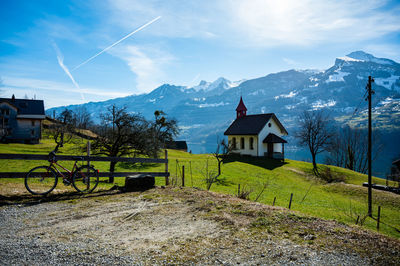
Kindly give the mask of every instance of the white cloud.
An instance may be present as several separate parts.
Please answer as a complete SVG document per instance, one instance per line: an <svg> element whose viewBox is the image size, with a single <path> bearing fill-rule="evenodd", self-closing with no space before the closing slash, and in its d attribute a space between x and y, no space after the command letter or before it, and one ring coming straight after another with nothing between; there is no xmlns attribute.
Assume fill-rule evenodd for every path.
<svg viewBox="0 0 400 266"><path fill-rule="evenodd" d="M57 60L59 65L70 79L74 85L75 87L79 92L82 100L85 100L84 96L81 89L80 88L79 84L77 83L75 79L70 72L68 68L64 63L64 58L56 43L54 41L53 44L55 50L57 54Z"/></svg>
<svg viewBox="0 0 400 266"><path fill-rule="evenodd" d="M79 100L78 93L86 93L92 101L110 99L108 98L124 97L130 95L127 93L121 93L120 91L102 90L86 87L80 87L80 90L69 84L45 80L27 78L23 78L11 76L2 76L3 84L4 96L8 97L15 93L17 97L22 97L26 93L31 97L35 94L40 99L45 100L46 106L47 108L61 105L83 103L88 101L80 99ZM21 96L17 96L15 92L19 92Z"/></svg>
<svg viewBox="0 0 400 266"><path fill-rule="evenodd" d="M367 46L362 49L366 51L367 51L377 57L380 57L389 58L398 62L400 62L400 53L399 55L400 48L400 44L394 45L396 44L368 44Z"/></svg>
<svg viewBox="0 0 400 266"><path fill-rule="evenodd" d="M160 21L145 32L153 35L160 36L188 38L194 37L209 38L215 38L218 34L213 31L221 26L215 24L216 21L221 21L221 18L227 14L223 12L222 7L223 2L184 1L172 0L168 1L154 0L144 1L136 0L109 0L110 9L112 12L112 23L116 23L128 29L132 29L137 27L150 19L159 16L163 16Z"/></svg>
<svg viewBox="0 0 400 266"><path fill-rule="evenodd" d="M288 58L283 57L285 58L282 58L283 61L289 65L293 66L298 64L296 61Z"/></svg>
<svg viewBox="0 0 400 266"><path fill-rule="evenodd" d="M249 1L233 0L207 1L155 1L109 0L113 16L112 21L129 28L133 28L153 17L161 15L163 19L145 33L160 36L187 38L191 37L204 38L213 38L245 46L273 47L279 45L298 45L307 46L322 43L341 43L345 42L371 40L389 33L398 32L400 28L399 14L400 6L383 9L387 1L377 0L354 1L350 0L328 0L324 1L316 0L253 0Z"/></svg>
<svg viewBox="0 0 400 266"><path fill-rule="evenodd" d="M119 49L110 50L110 53L120 58L126 62L131 70L136 76L136 80L137 84L136 88L136 92L139 93L149 92L158 86L164 83L166 76L164 69L174 58L169 54L156 47L142 47L130 45L120 46Z"/></svg>
<svg viewBox="0 0 400 266"><path fill-rule="evenodd" d="M307 45L328 41L332 43L373 39L391 32L395 32L400 30L399 16L398 17L399 7L389 11L382 11L378 9L386 2L377 0L363 1L343 1L332 0L328 1L310 0L301 1L293 0L268 1L260 0L254 0L252 1L231 1L230 9L236 18L237 16L236 24L242 32L246 32L249 38L258 45L271 46L282 44Z"/></svg>

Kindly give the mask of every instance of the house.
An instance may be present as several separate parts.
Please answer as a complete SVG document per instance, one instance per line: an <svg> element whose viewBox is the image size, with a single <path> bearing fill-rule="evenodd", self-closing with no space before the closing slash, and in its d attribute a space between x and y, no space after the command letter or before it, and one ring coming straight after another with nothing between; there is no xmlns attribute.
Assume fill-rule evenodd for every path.
<svg viewBox="0 0 400 266"><path fill-rule="evenodd" d="M165 146L168 149L173 149L187 152L188 147L186 141L171 141L166 143Z"/></svg>
<svg viewBox="0 0 400 266"><path fill-rule="evenodd" d="M41 136L41 122L45 117L44 104L42 100L15 99L14 94L11 98L0 98L0 138L1 142L13 142L34 143L38 143Z"/></svg>
<svg viewBox="0 0 400 266"><path fill-rule="evenodd" d="M241 97L238 105L236 109L237 115L236 119L223 134L228 136L228 143L233 146L234 152L243 155L257 156L260 157L265 156L269 158L280 159L284 159L284 144L288 142L281 137L289 134L274 113L251 115L247 115L247 109Z"/></svg>

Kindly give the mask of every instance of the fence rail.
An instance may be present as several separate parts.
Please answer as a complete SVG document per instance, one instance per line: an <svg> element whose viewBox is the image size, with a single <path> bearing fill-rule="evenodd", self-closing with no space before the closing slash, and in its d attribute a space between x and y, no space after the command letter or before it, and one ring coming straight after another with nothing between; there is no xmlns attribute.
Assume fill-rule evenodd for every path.
<svg viewBox="0 0 400 266"><path fill-rule="evenodd" d="M112 162L110 161L120 162L143 163L167 163L168 159L141 158L137 158L115 157L110 157L88 156L82 156L60 155L56 155L57 160L64 161L62 160L69 161L74 161L78 160L87 161L107 161ZM23 160L49 160L49 155L25 154L4 154L0 153L0 159Z"/></svg>
<svg viewBox="0 0 400 266"><path fill-rule="evenodd" d="M145 174L147 175L165 177L167 185L169 183L168 160L168 153L165 149L165 159L147 158L135 158L109 157L87 156L56 155L56 159L60 161L80 161L80 160L89 162L94 161L122 162L139 163L160 163L165 164L165 172L99 172L99 177L123 177L131 175L140 174ZM17 160L43 160L47 161L49 159L49 155L25 154L8 154L0 153L0 159ZM0 172L0 178L24 178L27 172ZM64 176L65 175L69 174L63 172Z"/></svg>

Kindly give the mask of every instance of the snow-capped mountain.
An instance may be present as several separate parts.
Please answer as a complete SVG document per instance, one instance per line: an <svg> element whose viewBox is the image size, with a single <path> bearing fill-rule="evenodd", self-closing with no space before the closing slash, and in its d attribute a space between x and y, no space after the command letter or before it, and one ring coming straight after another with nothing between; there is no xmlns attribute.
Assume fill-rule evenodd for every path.
<svg viewBox="0 0 400 266"><path fill-rule="evenodd" d="M365 89L369 75L375 78L373 101L375 116L375 121L379 121L379 126L400 131L400 64L392 60L383 58L377 58L370 54L361 51L357 51L344 56L336 58L334 65L325 71L315 70L291 70L267 75L259 78L237 82L232 82L222 77L212 82L202 81L196 86L190 87L165 84L146 94L131 96L109 100L104 102L88 103L83 105L95 118L110 105L127 106L129 111L142 114L148 118L152 117L155 110L162 110L179 121L181 132L180 139L186 139L189 144L189 148L198 151L209 152L214 149L217 136L222 136L223 132L235 118L235 110L241 95L248 109L248 114L266 113L274 112L283 123L291 136L296 128L298 115L302 110L319 109L328 109L330 114L342 123L350 122L354 125L365 126L365 121L363 113L367 106L365 100ZM48 110L48 114L59 113L66 107L59 107ZM206 147L203 149L194 148L196 145ZM357 106L360 111L353 115ZM72 109L78 106L67 106Z"/></svg>

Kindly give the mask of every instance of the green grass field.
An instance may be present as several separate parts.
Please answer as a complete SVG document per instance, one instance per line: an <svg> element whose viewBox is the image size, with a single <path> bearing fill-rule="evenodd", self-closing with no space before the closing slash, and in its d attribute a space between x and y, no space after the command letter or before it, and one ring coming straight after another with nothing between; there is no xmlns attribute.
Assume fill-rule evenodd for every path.
<svg viewBox="0 0 400 266"><path fill-rule="evenodd" d="M328 183L311 175L313 165L309 163L287 159L283 164L273 160L238 157L222 165L221 182L212 185L211 191L233 195L237 195L238 185L244 190L251 191L250 200L254 200L266 184L266 188L259 198L259 202L271 205L276 196L276 205L288 208L290 194L293 193L293 199L291 209L309 215L334 220L348 224L354 225L358 216L364 217L367 210L367 188L360 186L367 181L367 176L346 169L329 166L332 175L342 178L345 182L337 183ZM169 163L170 179L173 184L180 186L182 166L185 166L185 186L207 188L204 180L207 166L209 171L217 172L217 164L215 158L207 154L197 155L179 151L169 150ZM381 223L380 232L396 238L400 238L400 196L392 193L373 190L373 216L377 217L377 208L381 205ZM16 144L0 144L0 153L21 153L46 154L54 148L54 141L45 138L39 145ZM0 160L0 172L20 172L27 171L38 165L47 165L49 162L35 161L9 160ZM24 188L23 179L2 179L0 193L10 195L18 192L28 193ZM161 164L133 165L125 163L118 163L115 171L164 171L165 166ZM84 147L85 141L76 140L74 144L67 144L60 149L59 154L72 155L85 154L80 147ZM376 220L367 217L362 228L376 230ZM101 171L108 171L108 162L93 162L94 166ZM59 180L55 193L74 189L70 187L65 187ZM113 185L101 182L98 189L108 189ZM165 179L159 176L156 180L157 185L165 185ZM385 184L385 180L373 177L373 183ZM115 183L122 186L125 178L116 178ZM73 162L59 162L68 167L72 167Z"/></svg>

